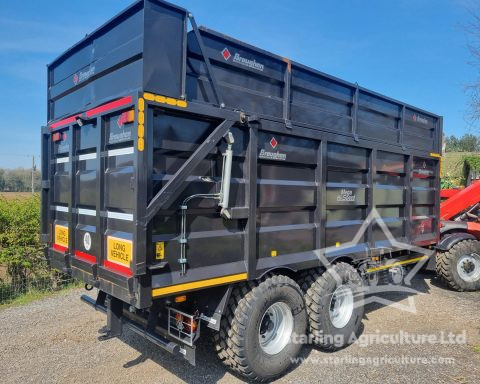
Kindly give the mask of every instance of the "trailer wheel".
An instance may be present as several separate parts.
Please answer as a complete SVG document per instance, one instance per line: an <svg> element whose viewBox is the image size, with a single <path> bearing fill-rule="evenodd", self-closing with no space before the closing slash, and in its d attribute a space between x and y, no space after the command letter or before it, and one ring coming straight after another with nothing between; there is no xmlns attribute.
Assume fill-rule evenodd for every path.
<svg viewBox="0 0 480 384"><path fill-rule="evenodd" d="M476 240L465 240L455 244L448 252L438 252L436 256L436 267L438 276L443 283L453 289L459 291L471 291L480 290L480 242Z"/></svg>
<svg viewBox="0 0 480 384"><path fill-rule="evenodd" d="M302 292L299 286L291 279L285 276L275 275L269 277L257 285L253 283L239 286L233 290L226 312L222 318L220 330L214 337L215 346L219 357L227 366L251 380L260 381L270 381L286 371L301 349L302 344L292 342L292 335L305 335L307 323L307 316Z"/></svg>
<svg viewBox="0 0 480 384"><path fill-rule="evenodd" d="M364 311L363 302L363 281L355 268L348 264L340 262L325 271L318 269L307 271L303 276L302 287L305 293L305 298L309 320L309 331L314 343L324 349L332 351L340 349L352 343L357 337Z"/></svg>

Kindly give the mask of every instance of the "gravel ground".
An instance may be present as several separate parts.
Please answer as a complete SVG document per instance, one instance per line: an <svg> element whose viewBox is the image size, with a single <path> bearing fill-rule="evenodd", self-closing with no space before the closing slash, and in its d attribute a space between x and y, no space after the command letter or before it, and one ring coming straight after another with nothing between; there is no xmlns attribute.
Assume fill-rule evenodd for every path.
<svg viewBox="0 0 480 384"><path fill-rule="evenodd" d="M57 383L163 383L185 382L219 383L238 383L243 381L225 369L215 356L211 343L207 340L197 350L197 368L175 358L129 331L125 332L121 339L98 341L98 331L105 325L106 317L80 302L79 297L82 291L78 289L23 306L0 310L0 377L3 383L26 383L30 382ZM309 360L297 365L277 382L284 383L305 383L310 382L335 383L422 383L426 382L445 383L480 383L480 351L475 351L473 346L480 346L480 293L456 293L439 286L431 274L422 274L415 277L414 286L424 294L412 295L417 314L402 311L392 306L382 306L374 303L368 304L363 325L363 335L388 334L397 333L401 330L412 334L447 335L450 331L459 334L466 330L466 343L449 345L443 344L413 344L393 345L375 344L365 347L358 343L336 353L325 353L310 347L305 347L301 356L316 361ZM453 364L435 364L428 362L401 364L372 364L368 360L355 362L355 358L373 359L385 357L397 358L405 357L434 359L453 358ZM384 297L394 300L399 305L410 305L407 297L397 294ZM329 362L318 361L325 358L333 360Z"/></svg>

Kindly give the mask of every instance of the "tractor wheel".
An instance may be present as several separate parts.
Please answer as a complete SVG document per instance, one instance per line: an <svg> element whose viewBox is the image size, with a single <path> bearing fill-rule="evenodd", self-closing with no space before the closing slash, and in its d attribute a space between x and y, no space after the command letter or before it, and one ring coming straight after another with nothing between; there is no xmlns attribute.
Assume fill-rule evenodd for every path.
<svg viewBox="0 0 480 384"><path fill-rule="evenodd" d="M306 331L307 321L306 311L302 292L299 286L290 278L280 275L273 275L258 284L241 285L234 289L225 314L222 318L220 330L214 337L215 346L219 357L228 367L250 380L263 382L272 380L285 372L292 363L292 359L297 356L301 348L302 344L292 342L292 335L304 335Z"/></svg>
<svg viewBox="0 0 480 384"><path fill-rule="evenodd" d="M448 252L438 252L436 256L436 267L438 276L443 283L449 287L457 291L475 291L480 289L480 242L476 240L465 240L455 244Z"/></svg>

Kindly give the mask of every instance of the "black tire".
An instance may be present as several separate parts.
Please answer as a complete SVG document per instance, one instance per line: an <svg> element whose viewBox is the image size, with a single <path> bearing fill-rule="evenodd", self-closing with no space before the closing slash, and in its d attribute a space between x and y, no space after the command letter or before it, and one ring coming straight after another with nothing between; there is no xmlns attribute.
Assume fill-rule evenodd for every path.
<svg viewBox="0 0 480 384"><path fill-rule="evenodd" d="M292 363L292 358L297 356L302 346L300 343L292 343L292 339L280 352L273 354L267 354L262 348L259 341L260 324L266 311L273 303L280 302L285 303L290 307L293 318L293 329L292 334L304 335L307 327L307 318L303 294L299 286L291 279L285 276L275 275L267 278L259 284L250 283L236 287L233 291L225 314L222 318L220 331L214 335L214 341L217 353L222 362L233 370L251 380L260 381L270 381L284 373Z"/></svg>
<svg viewBox="0 0 480 384"><path fill-rule="evenodd" d="M305 300L307 307L307 311L309 318L309 331L314 343L321 348L327 350L332 351L340 349L352 343L358 336L364 312L363 300L364 296L363 291L363 280L355 268L346 263L340 262L325 271L322 269L315 269L304 272L302 280L302 288L305 293ZM350 318L346 324L341 328L337 328L332 322L330 315L330 308L332 296L336 289L342 285L344 285L350 288L353 294L353 310Z"/></svg>
<svg viewBox="0 0 480 384"><path fill-rule="evenodd" d="M467 281L458 273L457 266L461 257L465 255L473 254L480 255L480 242L476 240L465 240L455 244L448 252L438 252L436 256L436 266L437 274L441 282L452 289L458 291L473 291L480 290L480 273L478 278L473 281Z"/></svg>

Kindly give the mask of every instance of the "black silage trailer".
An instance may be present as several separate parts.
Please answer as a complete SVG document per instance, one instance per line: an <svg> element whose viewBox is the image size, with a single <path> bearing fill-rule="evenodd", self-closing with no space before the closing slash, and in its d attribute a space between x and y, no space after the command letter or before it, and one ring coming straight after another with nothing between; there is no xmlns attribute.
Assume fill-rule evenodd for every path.
<svg viewBox="0 0 480 384"><path fill-rule="evenodd" d="M362 313L360 286L393 258L405 264L423 259L411 246L431 246L438 240L439 177L442 125L441 117L336 78L197 25L189 11L159 0L138 1L61 55L48 66L48 125L42 129L42 237L50 265L100 290L97 300L83 299L108 313L109 336L118 336L125 325L169 351L194 362L195 345L202 325L214 329L218 355L229 365L250 378L268 380L284 371L301 346L290 341L290 334L306 332L307 323L318 344L332 350L337 347L320 334L346 334L358 330Z"/></svg>

